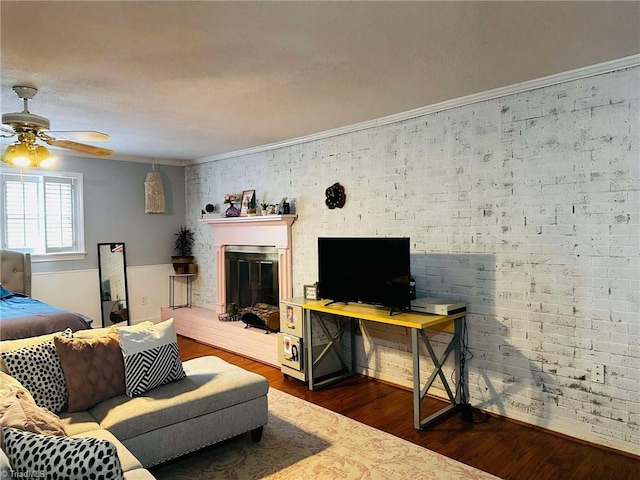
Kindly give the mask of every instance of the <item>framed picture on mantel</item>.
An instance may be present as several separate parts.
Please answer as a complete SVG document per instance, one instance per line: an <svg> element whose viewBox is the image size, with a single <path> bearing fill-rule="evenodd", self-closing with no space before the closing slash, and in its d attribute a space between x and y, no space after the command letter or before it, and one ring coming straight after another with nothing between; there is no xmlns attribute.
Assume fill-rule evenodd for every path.
<svg viewBox="0 0 640 480"><path fill-rule="evenodd" d="M244 190L242 196L242 200L241 205L240 216L248 216L255 215L256 211L255 210L255 190Z"/></svg>

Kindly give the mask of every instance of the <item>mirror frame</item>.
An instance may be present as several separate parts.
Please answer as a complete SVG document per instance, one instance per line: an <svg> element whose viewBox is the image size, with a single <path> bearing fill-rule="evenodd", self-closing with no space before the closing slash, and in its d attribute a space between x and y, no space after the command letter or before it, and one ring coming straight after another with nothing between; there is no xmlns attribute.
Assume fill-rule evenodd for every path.
<svg viewBox="0 0 640 480"><path fill-rule="evenodd" d="M100 308L103 327L111 326L126 321L127 326L131 324L127 279L126 268L127 268L125 242L109 242L107 243L97 243L98 255L98 265L100 298ZM107 317L107 312L105 312L105 302L114 302L110 299L104 300L104 295L103 282L108 279L103 279L103 269L102 260L105 253L101 251L104 246L109 246L109 253L114 253L114 249L121 247L122 259L122 270L124 289L124 299L115 300L124 304L124 310L127 318L123 318L121 322L114 321ZM108 309L111 314L112 308L115 304Z"/></svg>

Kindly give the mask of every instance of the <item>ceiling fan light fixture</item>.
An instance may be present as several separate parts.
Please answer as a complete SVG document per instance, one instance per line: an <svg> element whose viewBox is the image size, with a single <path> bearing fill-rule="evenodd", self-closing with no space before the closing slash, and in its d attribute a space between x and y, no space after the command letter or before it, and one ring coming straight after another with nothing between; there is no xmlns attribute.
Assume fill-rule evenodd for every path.
<svg viewBox="0 0 640 480"><path fill-rule="evenodd" d="M14 146L13 144L8 146L5 150L2 155L2 162L5 163L10 166L13 166L13 159L14 155L15 145Z"/></svg>
<svg viewBox="0 0 640 480"><path fill-rule="evenodd" d="M10 155L10 159L13 165L20 166L31 166L31 153L28 145L24 143L18 143L13 146L13 150Z"/></svg>
<svg viewBox="0 0 640 480"><path fill-rule="evenodd" d="M7 147L2 156L2 162L10 166L27 167L49 167L54 164L56 159L50 153L47 148L41 145L36 145L26 142L18 142Z"/></svg>
<svg viewBox="0 0 640 480"><path fill-rule="evenodd" d="M50 153L46 147L42 145L37 145L34 150L35 162L34 162L36 167L49 167L54 164L56 159Z"/></svg>

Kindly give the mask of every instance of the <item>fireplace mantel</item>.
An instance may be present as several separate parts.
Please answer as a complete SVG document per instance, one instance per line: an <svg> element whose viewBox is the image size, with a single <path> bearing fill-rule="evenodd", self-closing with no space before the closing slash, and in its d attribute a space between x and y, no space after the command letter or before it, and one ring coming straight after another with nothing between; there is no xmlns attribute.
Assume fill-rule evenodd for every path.
<svg viewBox="0 0 640 480"><path fill-rule="evenodd" d="M271 246L277 248L279 266L278 270L280 298L289 298L293 295L292 278L291 233L291 227L298 215L289 215L276 215L245 217L211 217L200 219L201 223L209 224L213 230L213 245L215 249L217 278L216 283L216 309L218 313L226 312L225 257L225 248L230 245L251 246Z"/></svg>

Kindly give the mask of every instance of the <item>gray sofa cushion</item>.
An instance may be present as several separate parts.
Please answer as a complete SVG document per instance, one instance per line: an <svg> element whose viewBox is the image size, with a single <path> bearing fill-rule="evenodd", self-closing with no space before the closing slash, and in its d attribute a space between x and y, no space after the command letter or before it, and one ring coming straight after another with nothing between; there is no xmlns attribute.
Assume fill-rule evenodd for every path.
<svg viewBox="0 0 640 480"><path fill-rule="evenodd" d="M101 427L108 430L122 441L163 427L201 416L267 395L269 386L267 380L262 376L232 365L217 357L207 356L184 362L185 378L156 388L138 397L130 398L119 396L104 401L89 410L92 416L99 422Z"/></svg>
<svg viewBox="0 0 640 480"><path fill-rule="evenodd" d="M83 432L100 429L100 426L89 412L84 411L82 412L75 412L71 413L67 412L60 412L59 417L66 431L67 435L72 436Z"/></svg>
<svg viewBox="0 0 640 480"><path fill-rule="evenodd" d="M208 414L122 440L123 444L136 456L145 467L156 465L216 443L263 426L268 422L268 400L266 395L256 399L245 402Z"/></svg>

